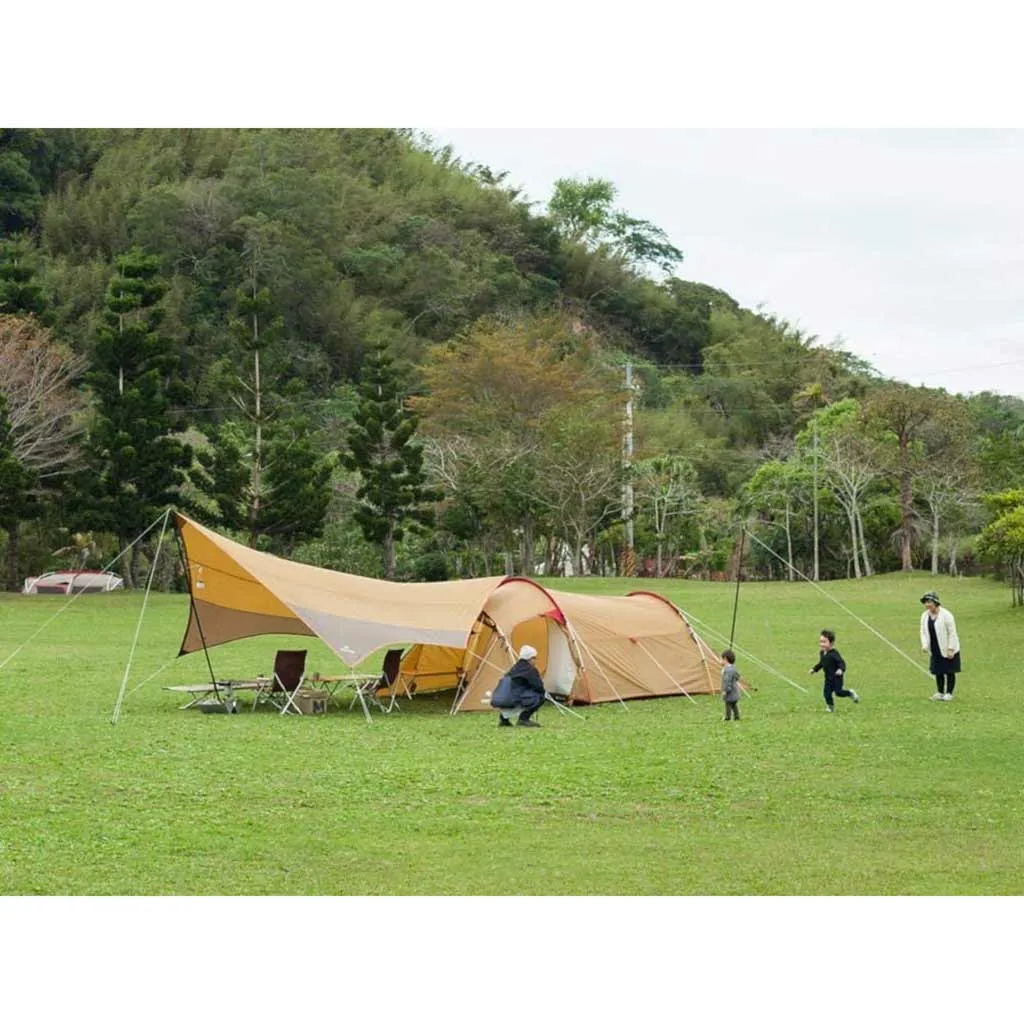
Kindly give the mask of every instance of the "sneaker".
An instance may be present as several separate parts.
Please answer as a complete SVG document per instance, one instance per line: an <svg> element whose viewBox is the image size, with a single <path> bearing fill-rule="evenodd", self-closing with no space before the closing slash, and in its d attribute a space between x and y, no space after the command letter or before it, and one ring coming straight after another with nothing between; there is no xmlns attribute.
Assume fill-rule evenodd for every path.
<svg viewBox="0 0 1024 1024"><path fill-rule="evenodd" d="M951 693L945 693L943 696L943 700L948 702L952 700L953 698L953 694Z"/></svg>
<svg viewBox="0 0 1024 1024"><path fill-rule="evenodd" d="M833 713L834 709L833 706L827 705L826 706L825 710L829 713Z"/></svg>
<svg viewBox="0 0 1024 1024"><path fill-rule="evenodd" d="M524 720L520 719L517 724L522 727L540 727L540 723L530 719Z"/></svg>
<svg viewBox="0 0 1024 1024"><path fill-rule="evenodd" d="M937 701L941 701L945 699L945 694L937 692L931 696L930 700Z"/></svg>
<svg viewBox="0 0 1024 1024"><path fill-rule="evenodd" d="M513 723L510 719L500 716L499 717L499 721L498 723L499 727L511 727Z"/></svg>
<svg viewBox="0 0 1024 1024"><path fill-rule="evenodd" d="M860 700L859 696L855 690L851 689L850 694L853 703L857 704Z"/></svg>

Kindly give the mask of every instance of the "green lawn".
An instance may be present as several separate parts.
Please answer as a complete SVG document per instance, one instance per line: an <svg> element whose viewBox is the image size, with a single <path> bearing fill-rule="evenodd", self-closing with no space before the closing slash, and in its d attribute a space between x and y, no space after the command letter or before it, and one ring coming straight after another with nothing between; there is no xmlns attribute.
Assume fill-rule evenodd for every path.
<svg viewBox="0 0 1024 1024"><path fill-rule="evenodd" d="M0 596L0 662L28 641L0 672L0 892L63 894L1024 894L1024 770L1020 673L1015 666L1024 619L995 582L914 575L828 584L826 589L917 661L918 595L934 586L957 617L966 665L953 703L930 703L930 680L808 584L749 584L741 592L736 642L809 691L801 692L740 657L737 664L758 690L741 703L742 722L725 724L717 698L673 698L581 709L585 721L543 710L541 730L497 730L494 714L447 715L450 697L420 697L368 726L358 709L313 718L261 713L229 716L177 710L180 699L160 686L206 679L203 654L175 659L188 608L183 597L156 595L149 600L120 723L109 723L142 605L141 595L98 595L77 599ZM835 715L824 714L819 675L808 677L821 627L833 627L862 703L839 701ZM709 626L728 635L734 590L732 584L637 583L664 593ZM269 669L275 649L295 641L261 637L211 651L217 674L252 674ZM306 641L309 671L338 671L338 662L318 641ZM621 580L556 581L554 587L625 594ZM31 636L63 606L67 608L32 640Z"/></svg>

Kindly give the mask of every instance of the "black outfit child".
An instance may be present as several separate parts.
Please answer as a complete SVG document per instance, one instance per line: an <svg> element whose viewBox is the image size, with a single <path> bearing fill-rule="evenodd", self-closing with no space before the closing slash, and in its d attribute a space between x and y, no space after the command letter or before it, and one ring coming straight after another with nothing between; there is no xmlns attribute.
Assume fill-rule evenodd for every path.
<svg viewBox="0 0 1024 1024"><path fill-rule="evenodd" d="M825 674L823 690L823 695L826 705L830 708L834 707L833 696L842 697L854 697L853 691L843 688L844 675L836 673L841 669L844 674L847 666L836 648L821 653L818 663L812 669L812 673L823 669Z"/></svg>

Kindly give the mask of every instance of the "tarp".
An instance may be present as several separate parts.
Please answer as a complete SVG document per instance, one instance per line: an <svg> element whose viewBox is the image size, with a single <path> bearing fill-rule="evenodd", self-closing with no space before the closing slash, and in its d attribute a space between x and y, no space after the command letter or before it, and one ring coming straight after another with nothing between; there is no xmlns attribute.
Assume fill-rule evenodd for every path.
<svg viewBox="0 0 1024 1024"><path fill-rule="evenodd" d="M177 512L176 527L183 544L193 603L180 654L185 654L245 637L269 634L317 635L348 665L355 666L381 647L418 643L463 648L487 598L505 578L499 577L432 583L401 583L372 579L302 564L254 550L206 528Z"/></svg>

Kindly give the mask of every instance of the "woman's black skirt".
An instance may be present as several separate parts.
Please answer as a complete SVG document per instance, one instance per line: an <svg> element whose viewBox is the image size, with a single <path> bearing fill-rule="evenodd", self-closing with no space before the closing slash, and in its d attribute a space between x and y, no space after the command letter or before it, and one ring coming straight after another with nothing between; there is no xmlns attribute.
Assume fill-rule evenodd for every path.
<svg viewBox="0 0 1024 1024"><path fill-rule="evenodd" d="M931 675L935 676L940 675L957 674L961 672L961 655L958 650L952 658L946 658L932 651L931 654L929 671Z"/></svg>

